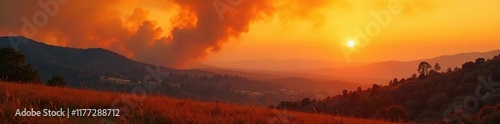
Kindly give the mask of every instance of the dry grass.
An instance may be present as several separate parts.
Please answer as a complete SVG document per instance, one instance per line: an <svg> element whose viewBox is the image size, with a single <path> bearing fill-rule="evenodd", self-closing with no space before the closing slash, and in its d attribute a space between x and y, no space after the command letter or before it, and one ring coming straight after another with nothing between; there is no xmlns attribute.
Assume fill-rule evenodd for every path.
<svg viewBox="0 0 500 124"><path fill-rule="evenodd" d="M254 123L295 123L318 124L336 124L334 123L355 124L368 123L372 124L387 123L382 121L352 118L317 114L312 114L278 110L223 104L185 100L156 96L147 96L138 100L128 94L110 93L76 89L66 88L49 87L38 85L32 85L8 83L0 83L0 123L106 123L110 122L121 123L218 123L235 123L239 124ZM28 108L34 108L34 110L68 108L117 108L121 109L120 117L71 117L68 119L64 117L17 117L13 115L17 109ZM122 102L129 100L129 102Z"/></svg>

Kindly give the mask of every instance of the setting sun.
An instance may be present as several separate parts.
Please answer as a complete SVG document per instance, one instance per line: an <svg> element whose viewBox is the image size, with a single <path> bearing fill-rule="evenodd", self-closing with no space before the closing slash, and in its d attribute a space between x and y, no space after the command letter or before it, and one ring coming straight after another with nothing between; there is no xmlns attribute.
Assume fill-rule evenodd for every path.
<svg viewBox="0 0 500 124"><path fill-rule="evenodd" d="M355 46L355 42L353 40L349 40L347 44L349 47L354 47Z"/></svg>

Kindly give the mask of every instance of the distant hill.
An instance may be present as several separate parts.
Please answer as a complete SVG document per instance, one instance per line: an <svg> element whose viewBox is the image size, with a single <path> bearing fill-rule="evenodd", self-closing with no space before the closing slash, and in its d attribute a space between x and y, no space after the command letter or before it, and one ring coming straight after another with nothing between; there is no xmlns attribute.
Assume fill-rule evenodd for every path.
<svg viewBox="0 0 500 124"><path fill-rule="evenodd" d="M362 84L387 84L389 80L396 78L404 78L409 77L413 74L417 73L418 64L423 61L428 61L433 67L435 63L440 63L443 72L448 68L454 69L456 67L460 67L464 61L473 61L479 57L488 58L500 54L500 50L493 50L495 51L483 52L461 53L453 55L446 55L433 58L410 61L387 61L368 64L369 63L351 63L315 60L293 59L295 60L252 60L230 61L224 61L208 62L195 66L196 69L222 73L236 73L250 77L261 79L295 77L303 77L313 79L319 79L338 80L352 82Z"/></svg>
<svg viewBox="0 0 500 124"><path fill-rule="evenodd" d="M441 71L446 71L447 67L453 69L456 67L460 67L464 62L471 61L476 61L474 60L481 57L484 58L490 58L496 55L500 54L500 50L493 50L495 51L483 52L463 53L452 55L448 55L436 57L435 58L418 60L404 62L398 61L391 61L381 62L365 65L354 67L323 68L319 69L301 70L304 72L315 74L326 74L345 77L353 77L376 78L386 79L388 80L396 78L405 78L409 77L413 74L417 73L417 67L420 62L425 61L430 63L433 67L435 63L439 63L442 67Z"/></svg>
<svg viewBox="0 0 500 124"><path fill-rule="evenodd" d="M71 48L49 45L41 42L37 42L23 37L0 37L0 47L12 47L10 40L20 43L17 48L26 58L26 62L31 64L41 73L42 80L46 81L54 75L61 75L65 77L70 86L79 87L81 83L96 82L101 76L106 77L124 78L130 80L142 80L148 73L145 68L148 66L155 70L156 66L134 61L123 56L108 50L99 48L91 48L87 49ZM162 67L159 69L162 71L179 74L194 75L215 75L215 73L199 70L180 70Z"/></svg>
<svg viewBox="0 0 500 124"><path fill-rule="evenodd" d="M261 59L256 60L251 60L229 61L216 61L204 62L205 65L210 65L219 67L224 68L236 70L258 70L281 71L292 71L310 69L324 68L343 67L356 66L366 64L364 63L355 63L339 62L319 60L296 59L284 60L275 60Z"/></svg>
<svg viewBox="0 0 500 124"><path fill-rule="evenodd" d="M214 66L210 66L203 65L193 69L204 70L221 74L231 74L243 76L254 79L263 80L268 80L272 81L278 79L293 77L297 77L306 78L313 80L329 80L333 82L343 82L359 84L377 84L386 83L389 79L374 78L370 78L359 76L339 76L334 73L319 73L315 72L313 73L308 70L281 71L272 70L268 70L238 69L223 68Z"/></svg>
<svg viewBox="0 0 500 124"><path fill-rule="evenodd" d="M280 83L281 84L285 86L289 89L295 90L299 90L314 91L315 94L320 98L325 98L325 97L333 95L342 93L343 90L355 90L359 87L366 88L370 87L371 85L366 84L362 84L347 82L335 80L330 80L312 79L300 77L286 77L288 78L283 78L272 80L272 82Z"/></svg>

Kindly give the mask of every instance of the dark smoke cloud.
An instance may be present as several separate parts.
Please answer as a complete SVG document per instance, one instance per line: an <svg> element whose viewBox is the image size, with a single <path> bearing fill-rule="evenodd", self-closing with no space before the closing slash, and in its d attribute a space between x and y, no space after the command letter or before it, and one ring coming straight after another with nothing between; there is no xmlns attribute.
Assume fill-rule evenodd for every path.
<svg viewBox="0 0 500 124"><path fill-rule="evenodd" d="M198 61L210 53L220 51L225 43L249 31L250 25L255 22L278 15L286 19L320 17L316 9L332 2L325 0L285 0L281 1L263 0L155 0L153 4L147 4L138 0L134 1L68 0L40 0L35 2L26 0L9 1L1 0L0 5L0 34L5 35L24 35L33 39L53 44L74 47L103 47L119 53L136 60L154 64L158 64L173 67L183 67L186 63ZM162 9L171 8L178 5L178 10L174 10L177 14L169 20L152 20L147 8L156 7ZM157 21L170 21L172 28L167 31L158 26ZM123 6L135 8L132 12L123 10ZM49 3L41 5L36 2ZM28 26L23 20L28 20ZM55 14L49 10L56 10ZM165 36L166 31L169 35Z"/></svg>

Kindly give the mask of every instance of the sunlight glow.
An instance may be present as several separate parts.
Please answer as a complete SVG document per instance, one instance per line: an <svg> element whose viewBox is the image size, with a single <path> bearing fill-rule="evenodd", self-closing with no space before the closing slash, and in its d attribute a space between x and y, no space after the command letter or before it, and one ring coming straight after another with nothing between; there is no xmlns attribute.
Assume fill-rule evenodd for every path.
<svg viewBox="0 0 500 124"><path fill-rule="evenodd" d="M347 44L349 47L354 47L355 46L355 42L353 40L349 40Z"/></svg>

